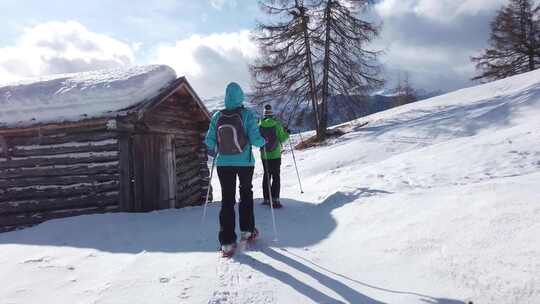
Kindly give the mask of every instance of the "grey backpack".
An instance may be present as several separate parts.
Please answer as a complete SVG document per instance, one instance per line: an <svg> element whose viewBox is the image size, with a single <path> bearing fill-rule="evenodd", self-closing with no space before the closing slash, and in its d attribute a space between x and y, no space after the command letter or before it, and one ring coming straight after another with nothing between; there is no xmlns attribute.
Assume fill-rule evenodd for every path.
<svg viewBox="0 0 540 304"><path fill-rule="evenodd" d="M260 126L260 132L261 136L265 139L266 143L264 147L264 149L268 152L274 151L279 145L279 142L277 137L276 126L268 127L264 127Z"/></svg>
<svg viewBox="0 0 540 304"><path fill-rule="evenodd" d="M238 108L233 110L222 110L218 119L216 127L218 149L218 153L224 155L232 155L242 153L244 149L248 144L248 139L244 127L242 113L243 108Z"/></svg>

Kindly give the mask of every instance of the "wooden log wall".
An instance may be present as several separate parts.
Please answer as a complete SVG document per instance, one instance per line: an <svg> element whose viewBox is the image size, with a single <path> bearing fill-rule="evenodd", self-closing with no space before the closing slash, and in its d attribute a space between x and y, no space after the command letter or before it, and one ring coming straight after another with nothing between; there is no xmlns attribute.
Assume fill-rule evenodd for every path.
<svg viewBox="0 0 540 304"><path fill-rule="evenodd" d="M207 147L203 143L199 149L199 161L201 168L201 186L202 204L206 198L207 192L209 196L209 202L213 202L213 192L211 186L209 166L211 167L211 164L209 164L209 160L207 152ZM201 135L201 141L204 142L205 133ZM210 191L208 193L208 187L210 187ZM217 176L216 172L213 173ZM216 168L213 169L216 170Z"/></svg>
<svg viewBox="0 0 540 304"><path fill-rule="evenodd" d="M119 192L118 133L108 131L104 126L90 132L83 130L76 131L70 130L49 131L45 134L34 135L14 133L4 137L8 150L8 154L0 154L0 232L12 230L18 227L30 226L51 219L86 214L119 211Z"/></svg>
<svg viewBox="0 0 540 304"><path fill-rule="evenodd" d="M204 203L208 187L209 173L207 162L208 158L207 159L206 147L199 140L199 143L195 142L190 145L183 144L180 140L175 142L176 160L177 184L177 207L181 207L197 205Z"/></svg>
<svg viewBox="0 0 540 304"><path fill-rule="evenodd" d="M207 159L206 148L203 142L209 122L193 99L184 95L177 94L171 96L150 112L145 116L144 121L149 131L154 132L166 133L174 135L174 143L176 174L176 207L182 207L203 204L207 191L209 171L207 164Z"/></svg>

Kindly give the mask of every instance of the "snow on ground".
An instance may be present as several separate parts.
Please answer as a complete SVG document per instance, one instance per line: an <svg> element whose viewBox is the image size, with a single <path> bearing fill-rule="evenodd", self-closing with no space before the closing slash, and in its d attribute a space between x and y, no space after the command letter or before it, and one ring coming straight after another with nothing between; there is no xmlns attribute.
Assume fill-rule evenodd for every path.
<svg viewBox="0 0 540 304"><path fill-rule="evenodd" d="M283 155L283 209L276 211L279 241L274 242L270 210L258 204L255 211L262 238L230 260L219 259L216 240L218 204L210 206L205 225L201 227L202 208L198 207L141 214L112 214L87 216L51 221L33 228L0 235L0 303L241 303L403 303L456 304L471 301L475 303L540 303L540 145L540 70L383 112L343 125L350 132L329 145L296 153L305 193L300 195L291 154ZM257 203L261 196L259 163L254 183ZM367 120L368 126L358 127Z"/></svg>
<svg viewBox="0 0 540 304"><path fill-rule="evenodd" d="M83 119L114 115L119 111L133 106L145 100L150 99L158 95L160 91L176 78L176 74L170 67L161 65L147 65L78 73L57 75L32 79L0 87L0 126L24 126L42 123L72 121Z"/></svg>

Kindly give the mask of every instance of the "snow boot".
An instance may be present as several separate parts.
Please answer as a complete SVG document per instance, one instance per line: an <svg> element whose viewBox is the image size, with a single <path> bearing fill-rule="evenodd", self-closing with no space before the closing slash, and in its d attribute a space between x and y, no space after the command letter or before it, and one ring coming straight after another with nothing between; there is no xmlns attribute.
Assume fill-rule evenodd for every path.
<svg viewBox="0 0 540 304"><path fill-rule="evenodd" d="M235 244L237 243L231 243L233 244L221 245L221 253L222 257L228 258L233 256L236 250L237 245Z"/></svg>
<svg viewBox="0 0 540 304"><path fill-rule="evenodd" d="M259 234L259 232L257 228L256 229L255 227L253 232L246 231L242 231L241 234L241 240L244 241L250 242L255 241Z"/></svg>
<svg viewBox="0 0 540 304"><path fill-rule="evenodd" d="M266 199L264 199L262 203L262 205L268 205L269 207L270 203L270 200Z"/></svg>

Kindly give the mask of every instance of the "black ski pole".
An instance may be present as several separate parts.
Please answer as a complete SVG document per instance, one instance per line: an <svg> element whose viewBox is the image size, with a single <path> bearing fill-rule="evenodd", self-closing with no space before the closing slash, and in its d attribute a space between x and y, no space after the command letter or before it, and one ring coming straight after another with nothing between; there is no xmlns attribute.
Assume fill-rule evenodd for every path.
<svg viewBox="0 0 540 304"><path fill-rule="evenodd" d="M269 196L270 203L271 209L271 214L273 227L274 237L274 242L278 242L278 237L276 224L274 210L274 205L271 188L270 181L270 169L268 164L268 160L262 157L264 155L260 155L266 167L267 172L266 173L267 178L264 182L266 183ZM263 151L265 158L267 154L265 146L262 147L262 153ZM264 181L264 176L263 179Z"/></svg>
<svg viewBox="0 0 540 304"><path fill-rule="evenodd" d="M207 213L207 208L209 201L209 197L211 188L211 184L215 167L216 164L217 154L213 156L212 164L209 179L207 192L205 200L205 202L203 210L203 214L201 220L201 225L200 223L201 229L200 228L201 232L204 225Z"/></svg>
<svg viewBox="0 0 540 304"><path fill-rule="evenodd" d="M289 141L290 147L293 158L294 163L296 171L299 184L300 189L302 195L304 192L302 186L300 177L294 152L294 146L293 148L292 143L290 139Z"/></svg>

